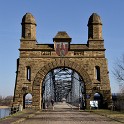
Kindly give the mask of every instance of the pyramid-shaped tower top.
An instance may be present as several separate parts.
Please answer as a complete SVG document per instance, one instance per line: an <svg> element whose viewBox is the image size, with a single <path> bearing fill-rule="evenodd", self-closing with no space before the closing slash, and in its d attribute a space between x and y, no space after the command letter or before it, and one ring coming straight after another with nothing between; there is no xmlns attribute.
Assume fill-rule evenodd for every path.
<svg viewBox="0 0 124 124"><path fill-rule="evenodd" d="M36 22L34 17L31 13L27 13L23 16L22 20L22 24L27 23L31 24L35 24L36 26Z"/></svg>
<svg viewBox="0 0 124 124"><path fill-rule="evenodd" d="M65 41L70 42L71 42L71 39L69 35L64 31L59 31L53 39L53 41L60 41L60 39L63 43L63 41L67 42Z"/></svg>
<svg viewBox="0 0 124 124"><path fill-rule="evenodd" d="M70 38L68 34L64 31L59 31L54 38Z"/></svg>
<svg viewBox="0 0 124 124"><path fill-rule="evenodd" d="M93 13L89 18L88 25L93 24L101 24L102 26L102 22L100 17L97 13Z"/></svg>

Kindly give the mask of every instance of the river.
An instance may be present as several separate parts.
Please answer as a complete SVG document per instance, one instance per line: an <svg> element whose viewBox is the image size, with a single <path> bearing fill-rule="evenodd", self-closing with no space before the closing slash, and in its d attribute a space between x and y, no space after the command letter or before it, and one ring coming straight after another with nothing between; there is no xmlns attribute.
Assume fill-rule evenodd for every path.
<svg viewBox="0 0 124 124"><path fill-rule="evenodd" d="M0 111L0 119L6 117L10 115L11 109L9 108L1 108Z"/></svg>

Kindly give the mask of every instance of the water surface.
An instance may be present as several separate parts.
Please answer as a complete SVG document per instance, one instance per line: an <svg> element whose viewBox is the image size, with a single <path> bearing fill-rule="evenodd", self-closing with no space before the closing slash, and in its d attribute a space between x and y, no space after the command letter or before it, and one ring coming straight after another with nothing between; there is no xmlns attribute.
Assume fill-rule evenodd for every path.
<svg viewBox="0 0 124 124"><path fill-rule="evenodd" d="M9 108L1 108L0 111L0 118L2 118L6 117L10 115L11 109Z"/></svg>

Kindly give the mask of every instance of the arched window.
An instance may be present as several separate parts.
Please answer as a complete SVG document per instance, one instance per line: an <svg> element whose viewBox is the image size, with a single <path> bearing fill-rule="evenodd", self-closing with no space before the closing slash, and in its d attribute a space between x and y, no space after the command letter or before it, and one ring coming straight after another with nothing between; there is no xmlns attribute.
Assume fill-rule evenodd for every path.
<svg viewBox="0 0 124 124"><path fill-rule="evenodd" d="M100 81L100 68L101 67L97 66L95 68L95 76L96 80Z"/></svg>
<svg viewBox="0 0 124 124"><path fill-rule="evenodd" d="M30 82L31 78L31 69L28 65L27 68L27 80L29 80Z"/></svg>

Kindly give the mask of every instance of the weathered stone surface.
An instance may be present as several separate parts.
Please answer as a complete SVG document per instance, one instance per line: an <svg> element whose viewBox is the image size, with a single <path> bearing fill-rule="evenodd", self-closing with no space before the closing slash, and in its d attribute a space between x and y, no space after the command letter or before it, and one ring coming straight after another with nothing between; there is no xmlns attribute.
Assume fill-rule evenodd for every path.
<svg viewBox="0 0 124 124"><path fill-rule="evenodd" d="M19 103L23 105L23 96L29 92L32 94L33 100L33 107L36 108L41 108L42 102L41 104L42 94L42 83L47 73L53 69L61 67L66 67L75 70L82 78L85 84L86 90L86 94L87 94L91 95L90 99L86 99L87 101L87 109L89 106L89 101L94 99L93 98L94 93L98 92L98 93L102 94L103 98L109 103L111 100L111 92L109 79L108 70L107 59L105 58L105 54L104 41L102 38L102 25L100 17L96 14L94 14L90 17L88 25L88 40L87 44L70 44L71 40L67 33L58 33L54 40L58 40L57 41L57 43L61 42L61 40L68 43L68 39L67 41L65 40L69 38L69 45L68 53L64 56L58 56L55 51L54 44L38 44L36 41L36 25L34 17L30 14L28 14L28 18L26 14L26 19L23 19L23 23L22 26L23 26L21 42L19 52L20 50L20 56L19 61L17 67L17 73L15 90L14 99L14 103ZM96 77L96 72L95 67L99 65L100 71L100 82ZM29 81L27 78L27 67L31 67L31 78ZM24 86L28 86L28 89L25 91L22 90ZM98 83L100 87L100 90L95 89L94 87L97 87ZM31 21L31 23L27 23L27 18ZM92 22L91 18L93 18L93 22ZM95 23L94 21L98 21Z"/></svg>

